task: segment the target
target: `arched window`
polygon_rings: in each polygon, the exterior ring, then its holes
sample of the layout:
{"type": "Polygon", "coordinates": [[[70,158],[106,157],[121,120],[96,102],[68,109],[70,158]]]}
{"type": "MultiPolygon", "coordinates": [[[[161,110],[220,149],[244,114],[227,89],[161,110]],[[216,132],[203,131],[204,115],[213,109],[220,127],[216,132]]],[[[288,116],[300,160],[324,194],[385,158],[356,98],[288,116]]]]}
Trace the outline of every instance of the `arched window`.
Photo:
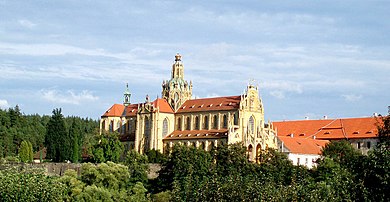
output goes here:
{"type": "Polygon", "coordinates": [[[112,132],[114,131],[114,122],[113,119],[110,123],[109,127],[109,131],[112,132]]]}
{"type": "Polygon", "coordinates": [[[254,123],[254,119],[252,115],[249,119],[248,128],[250,134],[253,134],[254,132],[254,127],[255,129],[254,123]]]}
{"type": "Polygon", "coordinates": [[[228,125],[227,121],[228,123],[227,116],[228,115],[223,115],[223,128],[227,129],[225,128],[227,128],[227,123],[228,125]]]}
{"type": "Polygon", "coordinates": [[[217,129],[218,127],[218,117],[219,116],[215,115],[213,117],[213,129],[217,129]]]}
{"type": "Polygon", "coordinates": [[[199,118],[197,115],[195,118],[195,130],[200,130],[200,125],[199,118]]]}
{"type": "Polygon", "coordinates": [[[187,117],[186,122],[186,130],[190,130],[191,123],[190,118],[191,117],[187,117]]]}
{"type": "Polygon", "coordinates": [[[149,136],[150,132],[150,125],[149,118],[147,117],[145,117],[144,124],[144,132],[145,136],[149,136]]]}
{"type": "Polygon", "coordinates": [[[106,130],[106,121],[104,119],[102,122],[102,130],[106,130]]]}
{"type": "Polygon", "coordinates": [[[238,118],[239,120],[238,113],[237,111],[234,115],[234,125],[238,125],[238,120],[239,122],[238,118]]]}
{"type": "Polygon", "coordinates": [[[209,129],[208,125],[209,127],[209,122],[208,124],[209,120],[207,114],[205,117],[204,115],[203,129],[207,130],[209,129]]]}
{"type": "Polygon", "coordinates": [[[177,125],[176,123],[177,127],[177,130],[182,130],[182,121],[180,120],[183,120],[179,117],[177,120],[177,125]]]}
{"type": "Polygon", "coordinates": [[[162,138],[164,138],[168,133],[168,118],[165,118],[163,122],[162,134],[162,138]]]}
{"type": "Polygon", "coordinates": [[[192,142],[192,146],[196,148],[196,142],[192,142]]]}

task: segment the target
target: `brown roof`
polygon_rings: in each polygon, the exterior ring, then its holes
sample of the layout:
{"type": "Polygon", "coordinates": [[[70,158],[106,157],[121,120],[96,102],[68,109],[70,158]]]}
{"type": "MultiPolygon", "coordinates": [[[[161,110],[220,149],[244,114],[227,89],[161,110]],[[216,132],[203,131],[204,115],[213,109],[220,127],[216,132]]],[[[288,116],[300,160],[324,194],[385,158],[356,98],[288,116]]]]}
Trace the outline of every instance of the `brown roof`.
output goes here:
{"type": "Polygon", "coordinates": [[[198,112],[205,111],[209,111],[230,110],[237,109],[239,108],[239,104],[241,100],[241,96],[231,96],[227,97],[220,97],[212,98],[196,99],[188,100],[178,109],[177,113],[198,112]]]}
{"type": "Polygon", "coordinates": [[[303,137],[310,138],[315,135],[317,139],[346,139],[369,138],[376,138],[378,133],[377,125],[379,120],[375,117],[368,117],[366,118],[350,118],[336,119],[314,120],[304,120],[290,121],[274,122],[272,123],[275,129],[277,130],[278,136],[291,136],[292,133],[296,137],[303,137]]]}
{"type": "Polygon", "coordinates": [[[102,117],[121,117],[124,111],[125,107],[124,105],[120,104],[115,104],[103,114],[102,117]]]}
{"type": "Polygon", "coordinates": [[[188,139],[186,140],[193,139],[212,139],[227,138],[228,132],[228,130],[227,129],[224,129],[220,130],[183,130],[185,131],[177,130],[173,131],[170,135],[168,135],[163,139],[166,140],[181,140],[188,139]]]}
{"type": "Polygon", "coordinates": [[[320,154],[322,149],[330,141],[326,140],[319,140],[311,139],[296,137],[282,136],[277,137],[284,143],[284,147],[288,148],[288,149],[291,153],[300,154],[320,154]]]}

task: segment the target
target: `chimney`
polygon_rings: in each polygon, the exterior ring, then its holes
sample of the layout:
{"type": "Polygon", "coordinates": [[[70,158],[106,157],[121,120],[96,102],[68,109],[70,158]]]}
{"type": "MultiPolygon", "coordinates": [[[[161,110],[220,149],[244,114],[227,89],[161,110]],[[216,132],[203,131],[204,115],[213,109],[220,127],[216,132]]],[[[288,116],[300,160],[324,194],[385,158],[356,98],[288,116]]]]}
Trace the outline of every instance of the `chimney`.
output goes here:
{"type": "Polygon", "coordinates": [[[325,119],[328,119],[327,115],[325,115],[324,114],[323,119],[327,120],[325,119]]]}
{"type": "Polygon", "coordinates": [[[375,117],[379,116],[378,115],[378,113],[374,112],[373,115],[375,117]]]}
{"type": "Polygon", "coordinates": [[[305,116],[305,120],[309,120],[309,117],[307,116],[305,116]]]}

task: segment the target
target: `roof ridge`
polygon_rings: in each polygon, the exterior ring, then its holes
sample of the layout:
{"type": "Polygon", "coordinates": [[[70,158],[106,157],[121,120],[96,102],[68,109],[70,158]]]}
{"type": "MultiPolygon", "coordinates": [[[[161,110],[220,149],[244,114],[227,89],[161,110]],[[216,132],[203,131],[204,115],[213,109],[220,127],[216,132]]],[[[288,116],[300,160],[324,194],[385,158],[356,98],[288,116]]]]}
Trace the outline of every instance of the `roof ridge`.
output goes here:
{"type": "Polygon", "coordinates": [[[204,98],[192,99],[186,101],[195,100],[199,100],[212,99],[227,98],[235,97],[239,97],[242,95],[237,95],[233,96],[228,96],[214,97],[204,98]]]}

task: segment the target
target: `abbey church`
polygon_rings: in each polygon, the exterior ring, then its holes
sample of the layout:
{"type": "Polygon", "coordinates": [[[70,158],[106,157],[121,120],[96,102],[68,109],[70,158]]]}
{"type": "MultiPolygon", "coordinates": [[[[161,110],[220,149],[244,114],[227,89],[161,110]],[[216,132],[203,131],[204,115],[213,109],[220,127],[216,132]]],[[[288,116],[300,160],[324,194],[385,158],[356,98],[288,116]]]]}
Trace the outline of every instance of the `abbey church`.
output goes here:
{"type": "Polygon", "coordinates": [[[176,144],[181,144],[200,148],[208,150],[219,145],[241,142],[245,145],[248,150],[249,159],[255,161],[255,158],[261,149],[272,148],[277,148],[277,140],[276,133],[271,124],[264,121],[264,110],[261,98],[259,96],[259,90],[257,86],[249,84],[242,95],[199,99],[192,99],[192,90],[193,86],[192,82],[187,82],[184,78],[184,66],[181,59],[181,55],[177,54],[172,67],[170,80],[163,81],[162,86],[162,97],[152,101],[147,95],[144,103],[131,103],[131,96],[128,85],[124,95],[123,104],[115,104],[102,115],[99,129],[114,132],[119,132],[121,141],[125,144],[127,149],[134,149],[140,153],[144,153],[151,149],[155,149],[164,152],[168,151],[176,144]]]}

